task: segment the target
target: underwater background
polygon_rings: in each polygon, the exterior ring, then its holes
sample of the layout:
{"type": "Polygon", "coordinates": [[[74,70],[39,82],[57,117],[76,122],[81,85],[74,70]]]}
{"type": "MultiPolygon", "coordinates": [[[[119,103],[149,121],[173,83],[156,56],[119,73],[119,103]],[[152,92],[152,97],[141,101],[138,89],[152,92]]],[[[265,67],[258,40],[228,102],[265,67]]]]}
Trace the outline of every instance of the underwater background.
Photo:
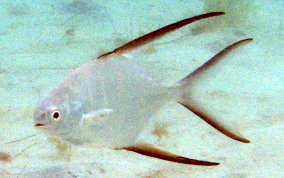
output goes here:
{"type": "Polygon", "coordinates": [[[42,0],[0,0],[0,8],[0,122],[0,177],[206,177],[284,177],[283,169],[284,165],[284,61],[283,12],[284,2],[280,0],[253,0],[249,1],[227,0],[163,0],[141,1],[79,0],[60,0],[56,1],[42,0]],[[42,134],[33,127],[33,114],[36,104],[63,81],[72,70],[102,54],[112,50],[142,35],[179,20],[211,11],[225,11],[225,15],[204,20],[191,24],[134,51],[132,55],[134,61],[151,72],[165,83],[176,82],[201,65],[222,49],[232,43],[249,37],[255,39],[251,43],[241,47],[226,57],[223,69],[209,78],[199,87],[200,101],[209,111],[217,115],[221,123],[251,140],[249,144],[240,143],[224,136],[183,107],[175,103],[169,103],[154,115],[141,138],[176,154],[192,158],[220,162],[220,166],[206,167],[178,164],[144,156],[131,152],[77,147],[42,134]]]}

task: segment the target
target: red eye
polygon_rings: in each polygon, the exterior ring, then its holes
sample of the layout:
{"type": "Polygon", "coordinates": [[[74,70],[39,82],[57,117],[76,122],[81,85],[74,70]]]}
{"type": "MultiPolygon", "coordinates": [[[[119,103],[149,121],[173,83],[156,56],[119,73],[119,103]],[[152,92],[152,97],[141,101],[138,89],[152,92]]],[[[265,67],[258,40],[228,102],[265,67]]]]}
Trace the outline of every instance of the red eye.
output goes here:
{"type": "Polygon", "coordinates": [[[54,111],[52,115],[52,116],[54,120],[58,120],[60,117],[60,113],[58,111],[54,111]]]}

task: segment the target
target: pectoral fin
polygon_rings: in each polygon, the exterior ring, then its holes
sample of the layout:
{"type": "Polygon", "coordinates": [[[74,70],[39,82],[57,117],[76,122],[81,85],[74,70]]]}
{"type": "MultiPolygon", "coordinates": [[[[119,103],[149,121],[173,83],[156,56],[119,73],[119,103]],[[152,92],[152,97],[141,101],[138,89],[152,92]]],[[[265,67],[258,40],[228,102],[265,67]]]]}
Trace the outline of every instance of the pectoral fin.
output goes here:
{"type": "Polygon", "coordinates": [[[103,109],[92,112],[85,114],[82,115],[81,124],[81,125],[84,124],[88,123],[91,124],[102,124],[108,117],[110,115],[114,112],[113,109],[111,109],[105,108],[107,109],[103,109]]]}
{"type": "Polygon", "coordinates": [[[207,166],[212,166],[219,165],[219,163],[192,159],[180,156],[174,154],[161,149],[154,145],[148,144],[143,143],[138,145],[122,148],[123,149],[141,154],[147,156],[156,158],[164,160],[178,163],[194,165],[207,166]]]}

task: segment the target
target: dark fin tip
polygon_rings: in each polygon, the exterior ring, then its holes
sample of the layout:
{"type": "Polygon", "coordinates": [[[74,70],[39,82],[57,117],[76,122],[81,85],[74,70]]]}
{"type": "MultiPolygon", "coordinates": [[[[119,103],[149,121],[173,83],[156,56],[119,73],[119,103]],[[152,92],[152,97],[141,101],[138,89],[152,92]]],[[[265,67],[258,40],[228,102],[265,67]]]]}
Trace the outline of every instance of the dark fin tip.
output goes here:
{"type": "Polygon", "coordinates": [[[244,138],[242,142],[245,143],[250,143],[250,140],[245,139],[244,138]]]}
{"type": "Polygon", "coordinates": [[[216,166],[220,164],[221,163],[214,162],[204,161],[192,159],[184,157],[179,157],[177,158],[181,160],[181,162],[179,163],[189,164],[203,166],[216,166]]]}

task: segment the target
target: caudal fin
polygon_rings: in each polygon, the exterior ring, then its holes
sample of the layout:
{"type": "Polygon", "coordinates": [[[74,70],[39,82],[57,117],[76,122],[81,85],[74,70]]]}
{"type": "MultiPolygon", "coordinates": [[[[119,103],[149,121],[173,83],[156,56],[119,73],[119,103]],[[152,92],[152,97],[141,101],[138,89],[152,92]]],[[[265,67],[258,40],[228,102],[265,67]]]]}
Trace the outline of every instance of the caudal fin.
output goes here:
{"type": "Polygon", "coordinates": [[[209,113],[205,111],[202,106],[199,105],[196,99],[196,97],[192,97],[191,95],[191,91],[187,91],[193,86],[204,77],[210,75],[210,71],[215,68],[214,66],[218,67],[217,66],[220,61],[224,59],[224,58],[227,54],[241,45],[252,41],[254,39],[250,38],[246,38],[248,39],[241,40],[232,44],[224,49],[218,53],[204,64],[177,83],[181,87],[182,93],[180,98],[178,102],[179,103],[191,111],[210,125],[225,135],[235,140],[246,143],[249,143],[250,141],[241,136],[238,135],[232,132],[226,128],[220,123],[209,113]]]}

